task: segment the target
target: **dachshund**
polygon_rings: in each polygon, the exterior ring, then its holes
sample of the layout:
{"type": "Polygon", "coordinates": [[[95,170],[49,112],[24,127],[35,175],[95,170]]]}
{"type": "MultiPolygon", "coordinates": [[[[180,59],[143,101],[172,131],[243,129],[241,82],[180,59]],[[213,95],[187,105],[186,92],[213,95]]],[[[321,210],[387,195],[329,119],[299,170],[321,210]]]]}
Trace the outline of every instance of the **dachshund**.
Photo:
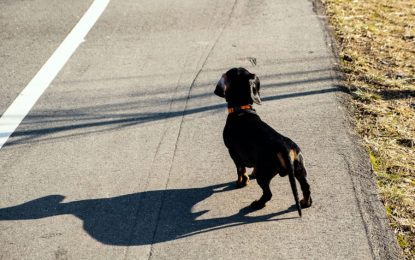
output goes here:
{"type": "Polygon", "coordinates": [[[244,68],[233,68],[223,74],[216,86],[214,93],[218,96],[226,99],[228,110],[228,114],[223,134],[224,143],[228,149],[230,155],[236,166],[238,178],[236,183],[237,187],[243,187],[249,184],[249,177],[246,171],[246,167],[254,168],[252,175],[257,181],[263,192],[259,200],[255,200],[250,206],[254,209],[260,209],[265,207],[267,202],[271,199],[272,195],[270,188],[270,183],[273,177],[278,174],[283,177],[288,175],[291,187],[295,200],[299,215],[301,216],[301,208],[306,208],[311,206],[312,202],[310,187],[306,179],[307,173],[304,164],[303,156],[298,145],[290,139],[280,134],[267,124],[261,120],[253,107],[253,103],[257,104],[261,104],[260,93],[260,82],[258,77],[244,68]],[[295,179],[298,179],[304,197],[299,201],[295,179]]]}

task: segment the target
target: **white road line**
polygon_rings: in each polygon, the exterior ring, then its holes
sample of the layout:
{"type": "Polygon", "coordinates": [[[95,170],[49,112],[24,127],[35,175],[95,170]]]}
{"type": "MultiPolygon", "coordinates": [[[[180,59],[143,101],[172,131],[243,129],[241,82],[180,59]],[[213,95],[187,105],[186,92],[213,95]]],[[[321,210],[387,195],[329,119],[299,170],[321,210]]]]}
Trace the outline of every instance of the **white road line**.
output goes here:
{"type": "Polygon", "coordinates": [[[72,55],[83,41],[85,37],[106,8],[110,1],[111,0],[94,0],[90,7],[72,30],[67,36],[61,44],[19,95],[3,114],[0,119],[0,150],[13,133],[37,101],[72,55]]]}

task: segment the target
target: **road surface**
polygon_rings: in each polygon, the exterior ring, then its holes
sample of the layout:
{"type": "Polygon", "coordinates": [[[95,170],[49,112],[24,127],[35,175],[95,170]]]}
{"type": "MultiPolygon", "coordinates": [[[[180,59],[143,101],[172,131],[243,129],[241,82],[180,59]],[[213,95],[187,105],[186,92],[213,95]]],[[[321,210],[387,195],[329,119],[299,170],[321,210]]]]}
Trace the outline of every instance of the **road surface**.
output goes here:
{"type": "MultiPolygon", "coordinates": [[[[160,1],[112,0],[84,39],[0,151],[0,259],[396,259],[397,247],[372,181],[367,157],[354,135],[342,102],[343,98],[334,73],[334,59],[324,22],[310,1],[264,0],[160,1]],[[255,181],[244,189],[235,189],[236,171],[221,138],[227,114],[224,101],[212,94],[220,75],[231,67],[244,67],[260,76],[263,105],[255,107],[260,116],[278,131],[294,140],[303,148],[314,204],[299,218],[295,209],[287,178],[276,177],[272,183],[273,198],[263,210],[253,211],[246,207],[262,193],[255,181]]],[[[4,113],[71,31],[94,1],[90,0],[56,1],[7,1],[0,2],[0,75],[0,114],[4,113]]]]}

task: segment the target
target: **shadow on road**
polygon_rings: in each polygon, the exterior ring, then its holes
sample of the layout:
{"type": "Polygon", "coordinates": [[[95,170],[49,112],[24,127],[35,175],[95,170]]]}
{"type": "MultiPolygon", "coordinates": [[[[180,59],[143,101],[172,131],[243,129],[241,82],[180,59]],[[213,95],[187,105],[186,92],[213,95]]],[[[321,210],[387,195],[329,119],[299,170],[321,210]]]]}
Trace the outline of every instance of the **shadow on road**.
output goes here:
{"type": "MultiPolygon", "coordinates": [[[[59,119],[57,113],[53,115],[45,114],[34,115],[28,116],[26,120],[31,124],[43,126],[39,128],[20,130],[15,131],[12,136],[14,139],[6,143],[5,147],[27,143],[31,141],[37,140],[43,137],[58,133],[69,133],[76,130],[83,130],[81,132],[70,134],[63,137],[79,136],[105,131],[116,130],[123,128],[179,117],[206,112],[218,112],[226,109],[226,103],[222,103],[176,111],[159,111],[139,113],[106,114],[101,112],[101,116],[95,116],[83,115],[74,111],[62,112],[61,117],[66,119],[59,119]],[[47,119],[52,121],[42,121],[42,119],[47,119]],[[58,124],[51,126],[50,123],[58,124]]],[[[272,101],[284,99],[324,94],[341,91],[337,85],[329,88],[298,92],[269,96],[262,98],[263,101],[272,101]]],[[[212,95],[212,92],[199,95],[202,97],[212,95]]],[[[270,87],[278,86],[278,84],[264,85],[270,87]]],[[[62,137],[50,137],[51,140],[62,137]]],[[[116,110],[123,110],[123,108],[116,108],[116,110]]]]}
{"type": "Polygon", "coordinates": [[[32,220],[68,214],[74,215],[83,221],[84,230],[92,237],[101,243],[121,246],[144,245],[163,242],[230,227],[266,221],[276,221],[290,218],[274,218],[295,210],[294,205],[283,211],[260,216],[247,216],[253,211],[249,208],[243,208],[238,213],[231,216],[207,219],[197,219],[208,211],[192,212],[193,206],[218,192],[223,192],[233,189],[232,184],[228,183],[200,188],[162,190],[135,193],[116,197],[85,200],[63,203],[65,197],[61,195],[52,195],[40,198],[15,206],[0,209],[0,221],[13,220],[32,220]]]}

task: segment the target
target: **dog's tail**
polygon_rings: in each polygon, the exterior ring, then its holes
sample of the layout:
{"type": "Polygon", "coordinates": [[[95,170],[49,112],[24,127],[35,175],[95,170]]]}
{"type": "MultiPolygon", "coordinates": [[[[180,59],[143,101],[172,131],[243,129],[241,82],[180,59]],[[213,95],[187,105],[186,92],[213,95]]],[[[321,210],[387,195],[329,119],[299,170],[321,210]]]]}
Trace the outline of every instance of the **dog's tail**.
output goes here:
{"type": "Polygon", "coordinates": [[[290,148],[286,154],[288,155],[287,161],[289,162],[288,169],[288,175],[291,188],[295,201],[296,206],[298,213],[300,217],[302,216],[301,207],[299,200],[298,192],[295,179],[295,170],[294,161],[296,156],[295,155],[295,151],[291,149],[290,148]]]}

